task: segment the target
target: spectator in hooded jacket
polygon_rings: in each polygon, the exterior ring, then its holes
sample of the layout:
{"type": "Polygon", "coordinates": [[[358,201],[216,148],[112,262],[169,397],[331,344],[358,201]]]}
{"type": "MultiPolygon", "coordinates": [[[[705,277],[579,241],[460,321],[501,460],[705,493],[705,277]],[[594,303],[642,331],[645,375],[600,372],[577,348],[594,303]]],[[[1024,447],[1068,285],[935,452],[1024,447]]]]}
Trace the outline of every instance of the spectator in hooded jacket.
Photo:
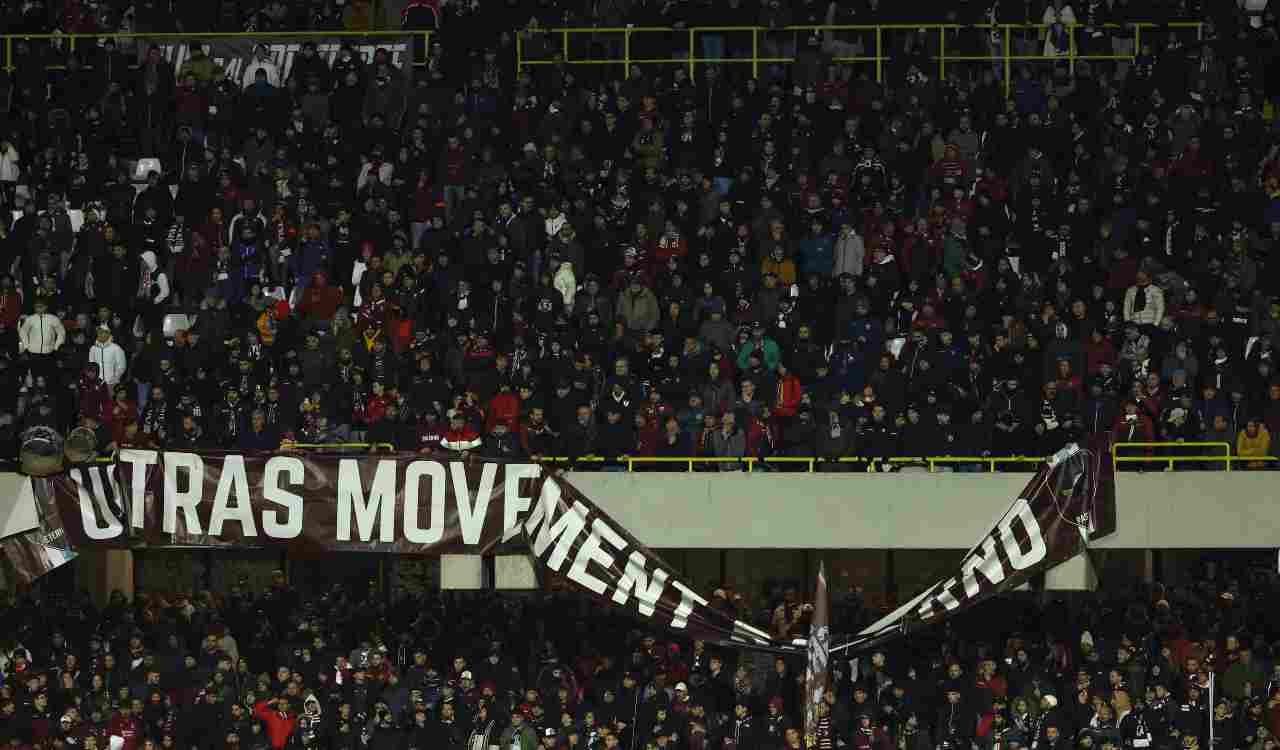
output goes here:
{"type": "Polygon", "coordinates": [[[642,334],[650,331],[657,327],[660,316],[659,304],[652,290],[645,286],[639,276],[633,276],[626,289],[619,293],[615,308],[617,316],[626,326],[626,330],[642,334]]]}
{"type": "Polygon", "coordinates": [[[123,349],[114,341],[110,326],[102,325],[96,329],[96,340],[89,352],[89,361],[97,365],[103,381],[109,386],[113,388],[120,382],[127,369],[127,360],[123,349]]]}

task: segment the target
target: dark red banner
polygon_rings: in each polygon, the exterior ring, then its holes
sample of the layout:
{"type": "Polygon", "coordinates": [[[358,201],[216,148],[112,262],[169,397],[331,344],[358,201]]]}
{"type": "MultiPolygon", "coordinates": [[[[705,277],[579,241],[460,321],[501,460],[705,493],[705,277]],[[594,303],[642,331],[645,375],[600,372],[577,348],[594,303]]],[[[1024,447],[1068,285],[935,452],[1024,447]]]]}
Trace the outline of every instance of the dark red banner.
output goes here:
{"type": "MultiPolygon", "coordinates": [[[[606,603],[697,638],[754,647],[794,649],[717,608],[681,580],[675,571],[561,476],[537,464],[409,453],[360,455],[279,453],[257,455],[123,450],[115,463],[78,466],[52,478],[32,480],[51,501],[70,554],[78,546],[94,544],[136,548],[251,548],[285,545],[295,557],[354,551],[414,555],[489,554],[508,542],[528,549],[537,565],[606,603]]],[[[47,571],[47,566],[28,566],[15,559],[21,577],[27,581],[47,571]]]]}
{"type": "Polygon", "coordinates": [[[928,588],[833,651],[865,651],[901,635],[938,622],[1002,592],[1016,588],[1038,574],[1087,551],[1088,543],[1116,531],[1115,479],[1110,434],[1098,434],[1082,445],[1071,444],[1045,461],[1013,503],[963,559],[956,573],[928,588]]]}

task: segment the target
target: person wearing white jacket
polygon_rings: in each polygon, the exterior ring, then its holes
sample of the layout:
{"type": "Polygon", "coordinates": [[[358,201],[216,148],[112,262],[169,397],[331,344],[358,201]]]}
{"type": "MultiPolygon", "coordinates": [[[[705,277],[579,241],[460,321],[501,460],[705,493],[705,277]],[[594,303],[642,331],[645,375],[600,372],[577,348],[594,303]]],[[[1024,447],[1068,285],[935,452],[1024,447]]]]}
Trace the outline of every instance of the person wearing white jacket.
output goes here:
{"type": "Polygon", "coordinates": [[[276,88],[281,87],[280,69],[272,59],[269,46],[265,44],[260,44],[257,49],[255,59],[247,65],[241,82],[242,89],[247,89],[255,83],[258,69],[265,73],[267,83],[276,88]]]}
{"type": "Polygon", "coordinates": [[[20,179],[20,155],[16,147],[8,139],[0,138],[0,187],[5,191],[5,195],[12,199],[16,186],[20,179]]]}
{"type": "Polygon", "coordinates": [[[1128,288],[1124,296],[1123,313],[1124,321],[1135,323],[1141,327],[1153,327],[1159,325],[1164,316],[1165,302],[1162,289],[1152,283],[1149,274],[1140,270],[1135,277],[1135,285],[1128,288]]]}
{"type": "Polygon", "coordinates": [[[563,261],[557,270],[553,280],[553,286],[562,296],[566,309],[572,309],[577,290],[576,277],[573,268],[573,264],[569,261],[563,261]]]}
{"type": "Polygon", "coordinates": [[[34,313],[25,317],[18,326],[20,350],[28,354],[32,381],[43,374],[49,384],[53,385],[53,377],[57,371],[55,355],[66,340],[66,332],[61,320],[55,315],[48,313],[48,302],[44,299],[36,299],[33,304],[34,313]]]}
{"type": "Polygon", "coordinates": [[[37,299],[34,303],[34,313],[25,317],[19,325],[19,337],[21,350],[34,355],[49,355],[55,353],[65,343],[66,333],[61,320],[56,316],[47,312],[49,303],[44,299],[37,299]]]}
{"type": "Polygon", "coordinates": [[[1076,25],[1077,19],[1070,2],[1063,0],[1053,0],[1045,9],[1042,19],[1042,23],[1046,29],[1056,23],[1061,23],[1065,27],[1070,27],[1076,25]]]}
{"type": "Polygon", "coordinates": [[[118,344],[114,342],[110,328],[106,326],[99,326],[97,330],[97,338],[90,350],[89,361],[98,365],[101,376],[104,382],[112,388],[120,382],[127,368],[127,360],[124,350],[118,344]]]}

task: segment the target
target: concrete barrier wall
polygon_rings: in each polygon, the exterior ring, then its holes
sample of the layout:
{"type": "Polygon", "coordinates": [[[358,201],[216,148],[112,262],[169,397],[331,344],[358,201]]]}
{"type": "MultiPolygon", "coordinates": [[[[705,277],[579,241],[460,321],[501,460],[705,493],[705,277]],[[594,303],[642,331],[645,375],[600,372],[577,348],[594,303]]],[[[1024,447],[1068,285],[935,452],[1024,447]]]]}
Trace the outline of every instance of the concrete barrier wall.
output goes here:
{"type": "MultiPolygon", "coordinates": [[[[1027,474],[930,474],[926,473],[822,475],[784,474],[635,474],[573,473],[568,478],[637,537],[656,548],[911,549],[966,549],[988,530],[1029,479],[1027,474]]],[[[1100,548],[1263,548],[1280,546],[1280,474],[1240,472],[1123,473],[1117,487],[1118,532],[1098,543],[1100,548]]]]}
{"type": "Polygon", "coordinates": [[[39,524],[30,479],[17,473],[0,473],[0,538],[34,529],[39,524]]]}
{"type": "MultiPolygon", "coordinates": [[[[758,474],[570,473],[567,478],[638,538],[658,549],[966,549],[985,533],[1027,482],[1028,474],[758,474]]],[[[1280,475],[1269,472],[1229,472],[1124,473],[1117,478],[1118,531],[1097,546],[1116,549],[1267,548],[1280,546],[1280,475]]],[[[36,525],[27,481],[16,474],[0,474],[0,520],[7,535],[36,525]]]]}

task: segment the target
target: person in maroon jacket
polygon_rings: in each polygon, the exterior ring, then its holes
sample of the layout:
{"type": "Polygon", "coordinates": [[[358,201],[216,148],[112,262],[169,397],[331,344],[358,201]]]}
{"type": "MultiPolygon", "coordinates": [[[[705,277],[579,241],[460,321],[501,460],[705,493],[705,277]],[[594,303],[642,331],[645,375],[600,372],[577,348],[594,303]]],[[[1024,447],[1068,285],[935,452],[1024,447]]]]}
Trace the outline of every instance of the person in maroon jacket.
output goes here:
{"type": "Polygon", "coordinates": [[[1150,417],[1141,412],[1136,401],[1129,399],[1124,402],[1123,411],[1116,419],[1112,429],[1116,440],[1120,442],[1150,442],[1154,440],[1154,431],[1150,417]]]}
{"type": "Polygon", "coordinates": [[[108,737],[119,737],[124,741],[119,750],[138,750],[142,739],[141,722],[140,718],[134,715],[130,704],[122,701],[117,713],[113,716],[108,725],[107,733],[108,737]]]}

